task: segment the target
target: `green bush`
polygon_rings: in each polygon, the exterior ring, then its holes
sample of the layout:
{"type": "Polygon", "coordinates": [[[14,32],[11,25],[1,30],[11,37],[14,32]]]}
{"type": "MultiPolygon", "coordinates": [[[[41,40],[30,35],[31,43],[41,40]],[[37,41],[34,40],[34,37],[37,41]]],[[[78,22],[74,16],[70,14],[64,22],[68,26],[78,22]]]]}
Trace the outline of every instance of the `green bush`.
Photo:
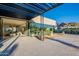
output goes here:
{"type": "Polygon", "coordinates": [[[79,28],[66,28],[61,31],[63,31],[68,34],[79,34],[79,28]]]}

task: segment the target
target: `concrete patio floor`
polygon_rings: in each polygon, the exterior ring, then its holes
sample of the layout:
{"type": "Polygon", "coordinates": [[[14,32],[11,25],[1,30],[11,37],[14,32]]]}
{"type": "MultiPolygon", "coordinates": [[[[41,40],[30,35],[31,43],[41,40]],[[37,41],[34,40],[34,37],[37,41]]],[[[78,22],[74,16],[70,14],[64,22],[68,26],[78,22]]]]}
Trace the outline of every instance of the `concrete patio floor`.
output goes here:
{"type": "Polygon", "coordinates": [[[34,37],[22,36],[21,36],[15,41],[17,42],[13,43],[13,45],[17,44],[18,45],[16,49],[15,49],[11,55],[14,56],[74,56],[72,55],[76,56],[79,56],[79,49],[72,47],[66,45],[59,42],[58,42],[51,40],[45,39],[45,41],[41,41],[34,37]]]}
{"type": "Polygon", "coordinates": [[[53,36],[51,40],[51,38],[49,39],[45,38],[45,40],[44,41],[40,41],[40,40],[34,37],[31,37],[23,35],[19,37],[18,37],[16,41],[9,46],[11,47],[9,47],[5,50],[2,51],[2,53],[6,54],[4,55],[13,56],[79,56],[79,42],[78,44],[79,40],[79,38],[78,40],[79,36],[78,35],[74,36],[76,35],[63,34],[65,35],[59,34],[54,34],[54,38],[53,36]]]}

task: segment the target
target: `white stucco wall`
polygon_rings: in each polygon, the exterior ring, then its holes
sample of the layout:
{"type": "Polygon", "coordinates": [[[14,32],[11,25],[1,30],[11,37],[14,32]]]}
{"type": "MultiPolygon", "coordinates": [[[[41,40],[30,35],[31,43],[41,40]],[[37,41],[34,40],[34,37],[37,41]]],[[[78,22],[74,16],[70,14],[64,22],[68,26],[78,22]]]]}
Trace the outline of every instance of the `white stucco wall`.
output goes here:
{"type": "MultiPolygon", "coordinates": [[[[44,20],[43,18],[44,22],[44,24],[50,25],[57,26],[56,21],[53,19],[45,18],[44,16],[44,20]]],[[[38,16],[34,18],[33,17],[32,21],[37,23],[41,23],[41,21],[40,21],[42,16],[38,16]]]]}

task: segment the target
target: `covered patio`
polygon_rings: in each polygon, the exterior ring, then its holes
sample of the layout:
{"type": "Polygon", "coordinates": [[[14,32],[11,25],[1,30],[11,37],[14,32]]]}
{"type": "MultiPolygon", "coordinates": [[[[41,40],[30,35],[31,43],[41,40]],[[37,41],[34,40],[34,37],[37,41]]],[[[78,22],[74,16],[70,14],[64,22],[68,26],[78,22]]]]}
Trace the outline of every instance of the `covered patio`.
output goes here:
{"type": "MultiPolygon", "coordinates": [[[[24,21],[26,22],[24,22],[25,26],[24,30],[28,30],[27,31],[25,31],[29,33],[25,34],[30,36],[30,29],[31,31],[30,24],[32,23],[30,23],[32,19],[40,15],[42,16],[39,18],[39,20],[43,27],[44,27],[44,21],[45,23],[44,17],[44,13],[59,6],[63,4],[61,3],[40,3],[42,4],[38,3],[13,3],[9,4],[7,3],[3,3],[5,4],[0,4],[0,19],[1,21],[0,22],[1,26],[0,33],[1,31],[0,36],[2,39],[0,40],[3,40],[6,34],[4,33],[5,31],[4,32],[5,28],[5,25],[8,24],[8,27],[17,27],[23,25],[22,23],[21,25],[20,19],[24,21]]],[[[41,37],[41,40],[44,40],[43,35],[44,37],[44,32],[43,34],[44,30],[42,29],[40,29],[41,35],[40,33],[41,37]]],[[[22,33],[24,32],[22,31],[21,31],[22,33]]],[[[18,31],[20,30],[15,30],[18,31]]]]}
{"type": "Polygon", "coordinates": [[[54,28],[55,26],[55,29],[57,25],[55,20],[51,20],[47,18],[44,17],[44,13],[61,5],[63,4],[61,3],[40,3],[42,4],[38,3],[13,3],[9,4],[7,3],[1,4],[0,2],[0,56],[69,56],[73,55],[78,56],[79,54],[79,35],[68,34],[60,33],[54,33],[54,34],[50,36],[50,35],[47,37],[45,37],[45,34],[49,34],[53,33],[52,29],[49,28],[54,28]],[[4,40],[8,37],[7,36],[9,37],[8,40],[4,40]],[[42,39],[37,38],[36,36],[40,37],[42,39]],[[9,32],[5,31],[8,29],[9,29],[9,32]],[[34,28],[34,26],[37,26],[37,27],[34,28]],[[35,29],[35,30],[32,31],[32,29],[35,29]],[[46,32],[48,31],[49,33],[46,32]],[[32,24],[33,26],[31,26],[32,24]],[[38,34],[40,35],[37,35],[38,34]]]}

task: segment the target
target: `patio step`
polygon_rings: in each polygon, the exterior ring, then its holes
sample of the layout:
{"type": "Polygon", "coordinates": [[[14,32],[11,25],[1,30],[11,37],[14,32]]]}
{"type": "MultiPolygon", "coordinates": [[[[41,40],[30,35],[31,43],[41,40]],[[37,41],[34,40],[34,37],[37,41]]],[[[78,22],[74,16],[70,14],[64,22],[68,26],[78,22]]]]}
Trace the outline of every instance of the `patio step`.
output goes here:
{"type": "Polygon", "coordinates": [[[11,38],[7,41],[2,44],[3,45],[0,49],[0,53],[1,52],[7,48],[15,39],[19,37],[18,35],[16,36],[11,38]]]}

